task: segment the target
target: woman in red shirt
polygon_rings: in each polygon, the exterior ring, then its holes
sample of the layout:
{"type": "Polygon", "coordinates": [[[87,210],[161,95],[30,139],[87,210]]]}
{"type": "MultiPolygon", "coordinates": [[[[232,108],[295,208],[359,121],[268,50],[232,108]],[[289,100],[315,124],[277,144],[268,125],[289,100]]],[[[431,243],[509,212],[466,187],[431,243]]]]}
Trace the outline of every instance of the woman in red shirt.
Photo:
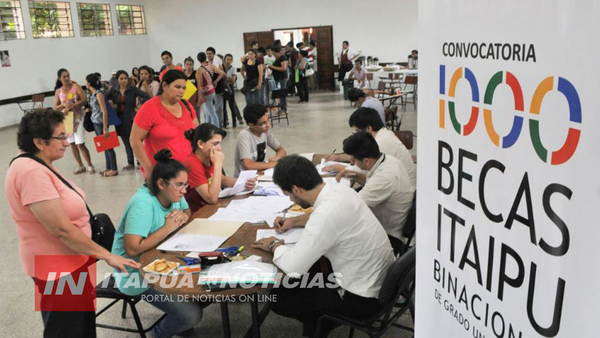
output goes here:
{"type": "MultiPolygon", "coordinates": [[[[222,188],[233,187],[236,182],[235,178],[225,176],[222,171],[224,156],[221,150],[221,143],[226,134],[226,132],[210,123],[204,123],[196,128],[185,132],[185,136],[191,144],[192,150],[182,161],[188,172],[188,178],[189,188],[185,196],[192,213],[196,211],[206,204],[216,204],[222,188]]],[[[256,179],[251,179],[245,182],[246,190],[252,190],[256,183],[256,179]]]]}
{"type": "Polygon", "coordinates": [[[186,86],[186,75],[181,71],[173,69],[166,72],[161,81],[159,95],[147,101],[136,114],[132,128],[130,140],[135,156],[140,162],[146,178],[150,175],[155,164],[154,155],[160,150],[164,148],[171,150],[174,159],[180,161],[192,151],[189,141],[185,140],[184,131],[197,127],[198,123],[195,110],[189,102],[182,100],[186,86]]]}

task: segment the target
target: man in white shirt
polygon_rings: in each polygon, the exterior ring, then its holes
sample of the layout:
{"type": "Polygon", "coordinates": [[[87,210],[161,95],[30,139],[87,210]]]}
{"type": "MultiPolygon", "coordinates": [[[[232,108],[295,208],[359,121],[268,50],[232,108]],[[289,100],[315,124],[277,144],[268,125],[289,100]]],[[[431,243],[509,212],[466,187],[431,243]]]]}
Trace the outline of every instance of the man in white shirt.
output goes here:
{"type": "MultiPolygon", "coordinates": [[[[375,110],[363,107],[358,109],[350,116],[349,123],[350,127],[356,130],[365,131],[369,132],[375,139],[381,152],[393,156],[400,161],[409,176],[411,184],[416,188],[416,167],[408,150],[404,145],[392,131],[387,130],[375,110]]],[[[351,158],[348,154],[339,154],[326,157],[326,161],[335,161],[350,162],[351,158]]],[[[323,168],[323,170],[340,172],[345,169],[343,165],[335,165],[323,168]]]]}
{"type": "Polygon", "coordinates": [[[260,104],[253,104],[245,106],[243,113],[244,118],[248,126],[248,128],[241,131],[236,138],[234,160],[235,170],[234,176],[238,177],[240,172],[244,170],[263,170],[275,167],[278,160],[286,156],[286,151],[270,130],[268,114],[266,107],[260,104]],[[268,146],[276,152],[275,156],[270,157],[266,163],[266,147],[268,146]]]}
{"type": "Polygon", "coordinates": [[[386,120],[385,119],[385,111],[382,103],[377,99],[373,97],[367,95],[363,90],[356,88],[351,88],[348,92],[348,98],[352,103],[356,102],[358,107],[369,108],[376,110],[380,117],[385,127],[386,120]]]}
{"type": "Polygon", "coordinates": [[[216,55],[216,51],[213,47],[209,47],[206,49],[206,53],[209,63],[214,65],[217,67],[221,67],[222,61],[220,57],[215,57],[216,55]]]}
{"type": "MultiPolygon", "coordinates": [[[[402,230],[406,222],[408,214],[412,206],[415,189],[403,165],[395,157],[380,152],[378,144],[371,134],[365,131],[359,131],[346,139],[343,144],[343,152],[351,156],[351,164],[362,170],[367,171],[366,175],[360,172],[345,170],[337,175],[338,180],[342,177],[350,177],[364,187],[358,193],[369,207],[380,222],[388,235],[400,241],[402,230]]],[[[390,239],[393,247],[395,242],[390,239]]]]}
{"type": "Polygon", "coordinates": [[[345,78],[346,73],[351,70],[353,66],[353,62],[359,57],[362,52],[354,50],[349,47],[349,41],[343,41],[342,46],[342,50],[338,56],[339,74],[338,79],[341,83],[345,78]]]}
{"type": "Polygon", "coordinates": [[[274,220],[277,230],[284,231],[292,227],[304,226],[303,235],[293,247],[283,246],[283,241],[271,237],[258,240],[253,247],[274,253],[273,262],[288,275],[304,275],[323,256],[330,260],[336,281],[339,287],[301,287],[287,288],[281,287],[274,289],[278,301],[273,304],[273,311],[281,315],[296,318],[303,322],[305,335],[313,336],[318,318],[326,314],[341,315],[358,319],[369,317],[381,308],[377,299],[382,284],[389,267],[395,260],[390,243],[382,226],[366,204],[354,190],[342,185],[325,184],[312,163],[303,157],[292,155],[281,159],[275,168],[273,180],[292,201],[305,208],[313,206],[314,210],[309,216],[274,220]]]}

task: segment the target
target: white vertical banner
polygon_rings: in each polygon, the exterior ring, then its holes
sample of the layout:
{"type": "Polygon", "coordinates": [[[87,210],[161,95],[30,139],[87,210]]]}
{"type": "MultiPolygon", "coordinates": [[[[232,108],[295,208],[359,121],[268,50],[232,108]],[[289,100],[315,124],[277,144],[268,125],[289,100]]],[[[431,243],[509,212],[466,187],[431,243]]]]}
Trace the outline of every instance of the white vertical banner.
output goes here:
{"type": "Polygon", "coordinates": [[[518,337],[600,337],[600,208],[600,7],[600,2],[592,0],[567,1],[551,0],[419,0],[419,79],[416,338],[463,337],[518,337]]]}

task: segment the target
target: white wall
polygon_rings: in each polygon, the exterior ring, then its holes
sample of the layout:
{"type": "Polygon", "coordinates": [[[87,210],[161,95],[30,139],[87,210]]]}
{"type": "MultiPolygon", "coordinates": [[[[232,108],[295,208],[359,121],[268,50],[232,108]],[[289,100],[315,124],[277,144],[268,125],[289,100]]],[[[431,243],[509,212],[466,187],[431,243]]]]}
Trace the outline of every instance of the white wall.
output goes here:
{"type": "Polygon", "coordinates": [[[246,1],[248,0],[211,1],[179,0],[166,7],[161,0],[149,0],[146,5],[146,17],[149,23],[148,34],[151,65],[157,67],[161,65],[160,54],[165,49],[173,53],[175,63],[182,62],[185,57],[191,56],[195,59],[196,54],[211,45],[221,54],[230,53],[234,54],[234,64],[239,67],[239,57],[244,54],[243,45],[243,33],[276,29],[307,27],[325,25],[333,25],[334,51],[340,52],[342,41],[348,40],[354,49],[361,50],[366,54],[376,56],[382,61],[405,61],[411,50],[418,48],[417,40],[418,24],[417,0],[378,0],[362,1],[356,0],[338,1],[306,0],[302,2],[264,0],[246,1]]]}
{"type": "MultiPolygon", "coordinates": [[[[12,66],[7,68],[0,68],[0,99],[4,99],[46,91],[53,90],[57,75],[57,70],[64,67],[70,71],[72,79],[81,84],[85,83],[85,76],[92,72],[100,72],[104,79],[110,77],[113,68],[124,69],[130,72],[133,67],[141,65],[149,61],[148,39],[146,35],[130,36],[122,36],[118,34],[115,10],[115,4],[146,4],[144,0],[131,0],[125,1],[113,0],[91,1],[70,1],[71,7],[71,13],[74,29],[74,37],[55,39],[34,39],[32,35],[28,4],[27,0],[21,0],[24,27],[26,32],[26,39],[20,40],[0,41],[0,50],[9,50],[12,66]],[[94,2],[111,4],[112,21],[115,35],[98,38],[94,37],[81,37],[79,27],[76,2],[94,2]]],[[[0,127],[18,123],[23,114],[17,105],[5,105],[0,107],[0,127]]],[[[52,98],[47,98],[46,105],[52,105],[52,98]]]]}

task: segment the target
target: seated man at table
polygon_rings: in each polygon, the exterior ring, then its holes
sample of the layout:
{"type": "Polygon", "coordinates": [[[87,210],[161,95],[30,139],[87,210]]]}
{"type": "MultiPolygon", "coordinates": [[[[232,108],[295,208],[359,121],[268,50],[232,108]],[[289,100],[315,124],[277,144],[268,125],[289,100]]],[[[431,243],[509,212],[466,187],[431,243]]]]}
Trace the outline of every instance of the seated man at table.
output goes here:
{"type": "Polygon", "coordinates": [[[366,72],[364,68],[362,68],[362,61],[358,60],[355,61],[355,66],[350,73],[349,78],[358,81],[358,88],[364,88],[366,84],[366,72]]]}
{"type": "Polygon", "coordinates": [[[363,90],[357,88],[353,88],[348,91],[348,97],[351,102],[357,102],[357,107],[369,108],[374,109],[379,115],[384,126],[386,122],[385,119],[385,111],[382,103],[377,99],[373,97],[367,95],[363,90]]]}
{"type": "Polygon", "coordinates": [[[270,130],[269,119],[267,108],[263,105],[259,104],[250,104],[244,108],[243,114],[248,127],[240,132],[236,140],[235,147],[234,163],[235,167],[235,177],[239,176],[239,173],[244,170],[263,170],[275,167],[277,161],[286,155],[286,151],[278,141],[270,130]],[[275,156],[270,157],[266,163],[266,145],[276,152],[275,156]]]}
{"type": "Polygon", "coordinates": [[[364,200],[386,231],[395,250],[402,249],[401,237],[402,231],[412,205],[415,188],[411,182],[407,172],[398,159],[380,152],[379,147],[372,135],[365,131],[359,131],[346,139],[343,144],[343,149],[345,153],[351,156],[351,163],[360,169],[368,172],[365,174],[345,169],[337,175],[338,182],[341,177],[350,177],[364,187],[359,192],[360,197],[364,200]]]}
{"type": "Polygon", "coordinates": [[[366,204],[356,192],[350,188],[342,185],[325,184],[311,161],[293,154],[280,160],[275,168],[273,180],[290,199],[304,208],[313,206],[314,210],[309,216],[275,220],[276,226],[279,230],[286,230],[292,227],[304,226],[303,235],[293,247],[283,246],[284,242],[273,237],[265,238],[256,242],[253,247],[274,253],[273,262],[287,274],[304,274],[323,256],[330,260],[339,287],[302,287],[286,289],[282,286],[273,290],[277,297],[277,302],[273,304],[273,311],[281,315],[294,318],[304,322],[304,336],[314,336],[318,318],[325,314],[341,315],[354,318],[366,318],[381,309],[377,298],[388,268],[395,260],[390,243],[382,226],[366,204]]]}
{"type": "MultiPolygon", "coordinates": [[[[188,180],[189,186],[185,195],[192,214],[202,207],[207,204],[216,204],[222,188],[233,187],[236,182],[235,178],[223,175],[223,163],[225,156],[222,151],[221,146],[222,140],[227,135],[225,131],[210,123],[204,123],[193,129],[191,129],[185,132],[186,138],[191,142],[192,152],[185,157],[182,161],[188,172],[188,180]]],[[[257,179],[250,179],[245,182],[245,190],[253,190],[257,179]]]]}
{"type": "MultiPolygon", "coordinates": [[[[411,183],[416,189],[416,167],[408,150],[393,132],[385,128],[378,116],[377,112],[372,109],[362,107],[356,110],[349,118],[349,125],[357,131],[365,131],[371,134],[375,139],[381,152],[394,157],[398,159],[408,174],[411,183]]],[[[349,154],[338,154],[325,157],[327,161],[333,161],[350,162],[351,158],[349,154]]],[[[326,171],[334,171],[339,172],[345,168],[341,164],[322,168],[326,171]]]]}

